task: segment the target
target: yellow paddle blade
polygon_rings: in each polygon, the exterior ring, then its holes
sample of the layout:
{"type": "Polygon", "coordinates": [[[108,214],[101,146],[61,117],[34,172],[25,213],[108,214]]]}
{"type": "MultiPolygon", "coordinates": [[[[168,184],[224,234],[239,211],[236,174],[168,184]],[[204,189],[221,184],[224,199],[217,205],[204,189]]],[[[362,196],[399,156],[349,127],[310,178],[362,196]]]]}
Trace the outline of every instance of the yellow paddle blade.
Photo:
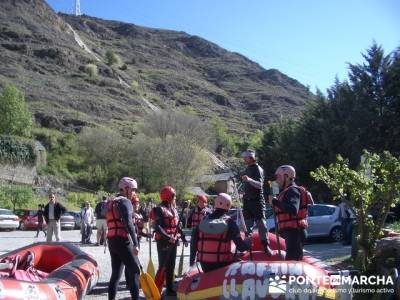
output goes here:
{"type": "Polygon", "coordinates": [[[152,277],[153,281],[155,277],[155,269],[152,261],[151,259],[151,257],[147,266],[147,273],[152,277]]]}
{"type": "Polygon", "coordinates": [[[160,300],[161,298],[160,294],[157,288],[153,279],[148,273],[144,273],[142,272],[139,279],[140,281],[140,285],[145,296],[147,300],[160,300]]]}

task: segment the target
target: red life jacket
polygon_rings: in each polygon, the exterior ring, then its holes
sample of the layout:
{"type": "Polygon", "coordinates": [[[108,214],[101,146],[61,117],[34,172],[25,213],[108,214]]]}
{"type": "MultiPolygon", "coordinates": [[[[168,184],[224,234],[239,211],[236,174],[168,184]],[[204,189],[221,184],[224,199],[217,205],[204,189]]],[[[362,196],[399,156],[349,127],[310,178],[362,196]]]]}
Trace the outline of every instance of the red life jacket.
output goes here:
{"type": "MultiPolygon", "coordinates": [[[[164,206],[158,206],[158,208],[162,210],[161,211],[164,226],[163,227],[164,231],[169,235],[175,237],[177,237],[178,233],[178,227],[179,219],[177,210],[173,207],[168,208],[164,206]]],[[[163,239],[161,235],[156,230],[155,235],[155,240],[158,241],[163,239]]],[[[152,213],[151,216],[154,220],[155,214],[156,213],[152,213]]]]}
{"type": "Polygon", "coordinates": [[[143,217],[141,214],[137,213],[133,213],[133,224],[135,224],[140,231],[143,230],[144,226],[144,222],[143,217]]]}
{"type": "Polygon", "coordinates": [[[193,211],[192,214],[192,218],[191,227],[194,228],[198,226],[199,224],[203,219],[206,215],[207,210],[206,209],[206,208],[201,209],[201,208],[197,206],[193,211]]]}
{"type": "Polygon", "coordinates": [[[296,229],[299,228],[304,229],[308,227],[307,217],[308,215],[308,204],[313,204],[312,196],[304,187],[300,186],[292,186],[294,185],[288,187],[279,194],[278,199],[279,201],[283,201],[283,199],[287,191],[291,188],[295,188],[299,190],[300,194],[300,199],[299,210],[297,215],[292,215],[287,213],[276,207],[275,208],[277,216],[279,229],[280,231],[285,229],[292,228],[296,229]]]}
{"type": "Polygon", "coordinates": [[[124,223],[122,222],[121,217],[121,216],[118,205],[119,205],[119,201],[124,197],[120,196],[119,196],[107,202],[107,211],[106,216],[108,232],[107,233],[107,238],[111,238],[117,236],[125,238],[127,238],[128,234],[127,230],[124,223]]]}
{"type": "Polygon", "coordinates": [[[229,262],[233,261],[232,245],[232,241],[228,237],[228,221],[231,217],[225,216],[219,219],[210,219],[206,217],[200,222],[199,227],[199,236],[197,244],[197,257],[198,261],[208,263],[229,262]],[[210,225],[206,224],[211,222],[218,222],[220,226],[220,230],[214,230],[216,226],[214,225],[209,226],[210,225]],[[211,230],[206,230],[207,226],[211,230]],[[216,232],[218,233],[211,233],[216,232]]]}

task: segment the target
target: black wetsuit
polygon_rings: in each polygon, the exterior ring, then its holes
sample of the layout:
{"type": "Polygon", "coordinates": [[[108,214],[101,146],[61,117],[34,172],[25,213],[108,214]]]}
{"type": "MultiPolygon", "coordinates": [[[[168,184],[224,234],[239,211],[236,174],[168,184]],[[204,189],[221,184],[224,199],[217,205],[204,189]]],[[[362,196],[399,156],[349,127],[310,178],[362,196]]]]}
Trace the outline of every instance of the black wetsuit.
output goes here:
{"type": "MultiPolygon", "coordinates": [[[[240,231],[237,225],[234,220],[228,218],[228,227],[227,238],[235,243],[237,250],[242,251],[240,252],[246,251],[250,249],[250,245],[243,240],[240,235],[240,231]]],[[[190,247],[190,265],[193,265],[195,261],[197,252],[197,245],[199,238],[199,226],[193,229],[191,244],[190,247]]],[[[204,272],[208,272],[228,265],[232,263],[232,261],[221,262],[211,263],[205,263],[200,261],[201,266],[204,272]]],[[[226,213],[226,211],[218,208],[212,213],[207,217],[213,219],[219,219],[223,217],[226,213]]]]}
{"type": "MultiPolygon", "coordinates": [[[[280,235],[285,239],[286,245],[286,260],[302,260],[303,256],[303,245],[307,235],[306,229],[298,228],[287,228],[279,231],[280,235]]],[[[279,208],[285,213],[292,215],[297,215],[299,210],[300,202],[300,191],[296,188],[294,188],[295,184],[296,183],[292,183],[291,185],[285,193],[282,200],[273,199],[273,205],[279,208]]]]}
{"type": "Polygon", "coordinates": [[[246,175],[250,178],[258,183],[260,185],[256,187],[249,182],[244,182],[243,209],[243,214],[246,224],[247,229],[250,230],[253,226],[254,223],[256,223],[258,229],[261,242],[265,245],[269,245],[268,234],[268,228],[266,227],[265,216],[265,201],[263,193],[264,173],[263,169],[256,163],[248,166],[247,167],[243,175],[246,175]]]}
{"type": "Polygon", "coordinates": [[[133,208],[131,201],[126,198],[122,198],[119,202],[119,206],[118,206],[122,221],[124,223],[133,243],[131,243],[129,238],[125,238],[118,236],[108,238],[108,244],[111,257],[112,272],[108,288],[108,300],[114,300],[116,295],[118,284],[123,271],[123,267],[125,266],[128,275],[127,284],[131,294],[132,299],[139,299],[139,278],[140,272],[137,260],[134,256],[133,251],[134,246],[138,247],[138,242],[137,237],[132,220],[133,208]]]}
{"type": "MultiPolygon", "coordinates": [[[[171,295],[175,294],[173,287],[173,281],[175,266],[177,252],[177,248],[178,242],[174,244],[170,243],[169,240],[174,237],[167,234],[165,230],[165,226],[161,210],[162,209],[158,206],[153,209],[154,211],[154,231],[161,236],[160,240],[156,241],[158,255],[159,265],[159,269],[165,265],[166,271],[166,281],[167,295],[171,295]]],[[[186,243],[186,239],[181,229],[179,221],[179,225],[177,231],[181,236],[182,241],[186,243]]],[[[170,206],[169,202],[164,201],[159,205],[169,208],[170,206]]]]}

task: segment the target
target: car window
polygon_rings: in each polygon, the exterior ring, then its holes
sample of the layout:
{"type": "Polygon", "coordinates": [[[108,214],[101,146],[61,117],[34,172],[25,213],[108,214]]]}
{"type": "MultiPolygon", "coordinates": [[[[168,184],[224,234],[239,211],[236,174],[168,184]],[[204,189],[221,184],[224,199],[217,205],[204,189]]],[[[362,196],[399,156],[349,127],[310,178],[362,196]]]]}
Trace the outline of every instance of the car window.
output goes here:
{"type": "Polygon", "coordinates": [[[316,205],[318,206],[313,206],[312,210],[312,214],[309,215],[311,216],[320,216],[331,215],[335,212],[335,208],[334,207],[324,206],[316,205]]]}
{"type": "Polygon", "coordinates": [[[34,216],[36,213],[36,211],[29,211],[29,216],[34,216]]]}
{"type": "Polygon", "coordinates": [[[12,211],[8,210],[0,210],[0,215],[14,215],[14,213],[12,211]]]}

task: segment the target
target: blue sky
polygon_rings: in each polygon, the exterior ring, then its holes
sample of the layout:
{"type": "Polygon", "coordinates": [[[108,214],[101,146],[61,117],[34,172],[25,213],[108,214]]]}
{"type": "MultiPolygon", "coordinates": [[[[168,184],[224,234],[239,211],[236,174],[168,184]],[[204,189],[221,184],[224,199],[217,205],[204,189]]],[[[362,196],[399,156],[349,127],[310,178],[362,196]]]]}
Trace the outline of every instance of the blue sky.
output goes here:
{"type": "MultiPolygon", "coordinates": [[[[310,87],[313,92],[316,86],[324,91],[332,85],[336,76],[341,80],[347,79],[347,63],[362,63],[361,53],[371,46],[374,39],[388,53],[400,46],[400,1],[396,0],[249,0],[102,0],[81,0],[81,11],[85,14],[111,20],[119,20],[143,26],[181,31],[200,36],[217,44],[226,49],[240,53],[268,69],[274,68],[310,87]]],[[[74,0],[45,0],[57,11],[71,13],[74,5],[74,0]]]]}

